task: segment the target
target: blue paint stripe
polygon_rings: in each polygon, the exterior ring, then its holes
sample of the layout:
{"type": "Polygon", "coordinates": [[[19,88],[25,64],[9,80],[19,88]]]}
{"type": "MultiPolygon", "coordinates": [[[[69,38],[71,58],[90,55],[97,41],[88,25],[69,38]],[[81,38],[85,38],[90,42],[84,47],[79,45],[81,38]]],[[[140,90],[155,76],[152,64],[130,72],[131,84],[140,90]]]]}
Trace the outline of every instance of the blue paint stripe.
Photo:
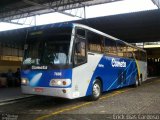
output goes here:
{"type": "MultiPolygon", "coordinates": [[[[119,77],[118,75],[118,77],[111,85],[107,90],[107,91],[110,90],[110,89],[117,81],[119,77]]],[[[131,63],[133,63],[133,61],[131,62],[130,63],[126,68],[124,71],[130,67],[131,63]]],[[[119,75],[121,76],[123,73],[123,72],[119,75]]]]}
{"type": "MultiPolygon", "coordinates": [[[[127,79],[130,77],[129,82],[128,80],[128,85],[129,85],[131,80],[131,76],[133,73],[132,71],[131,75],[128,76],[127,79]]],[[[136,66],[135,65],[132,69],[133,72],[133,69],[137,70],[136,66]]],[[[135,71],[134,70],[134,72],[135,72],[135,71]]]]}
{"type": "MultiPolygon", "coordinates": [[[[130,76],[138,70],[136,69],[132,72],[133,73],[128,76],[128,77],[132,77],[130,76]]],[[[129,80],[128,84],[129,86],[129,82],[130,82],[129,80]]]]}
{"type": "MultiPolygon", "coordinates": [[[[130,77],[132,77],[130,76],[138,70],[136,69],[135,69],[126,79],[126,80],[130,77]]],[[[123,87],[121,85],[123,84],[121,84],[116,88],[118,88],[123,87]]],[[[130,82],[129,80],[128,84],[129,86],[129,82],[130,82]]]]}

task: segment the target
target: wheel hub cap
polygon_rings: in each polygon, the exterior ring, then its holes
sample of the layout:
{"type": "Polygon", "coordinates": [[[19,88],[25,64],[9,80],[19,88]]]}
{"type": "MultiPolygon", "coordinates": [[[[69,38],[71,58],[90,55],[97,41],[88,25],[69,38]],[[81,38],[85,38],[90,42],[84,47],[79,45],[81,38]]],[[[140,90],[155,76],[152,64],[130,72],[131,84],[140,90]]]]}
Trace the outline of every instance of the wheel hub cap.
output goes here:
{"type": "Polygon", "coordinates": [[[93,87],[93,94],[96,98],[97,97],[100,95],[100,86],[97,84],[96,83],[93,87]]]}

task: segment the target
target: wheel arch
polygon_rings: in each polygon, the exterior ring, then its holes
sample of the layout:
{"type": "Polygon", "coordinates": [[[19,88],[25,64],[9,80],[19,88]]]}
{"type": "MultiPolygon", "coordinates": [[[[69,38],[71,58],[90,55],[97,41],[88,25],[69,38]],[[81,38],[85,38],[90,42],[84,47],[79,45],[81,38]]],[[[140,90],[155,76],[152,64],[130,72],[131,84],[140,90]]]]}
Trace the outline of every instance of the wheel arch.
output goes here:
{"type": "Polygon", "coordinates": [[[97,81],[95,80],[99,80],[101,84],[101,90],[103,93],[103,81],[101,77],[99,76],[95,76],[97,77],[92,77],[92,78],[89,84],[86,92],[86,96],[88,96],[92,94],[92,88],[93,84],[97,81]]]}

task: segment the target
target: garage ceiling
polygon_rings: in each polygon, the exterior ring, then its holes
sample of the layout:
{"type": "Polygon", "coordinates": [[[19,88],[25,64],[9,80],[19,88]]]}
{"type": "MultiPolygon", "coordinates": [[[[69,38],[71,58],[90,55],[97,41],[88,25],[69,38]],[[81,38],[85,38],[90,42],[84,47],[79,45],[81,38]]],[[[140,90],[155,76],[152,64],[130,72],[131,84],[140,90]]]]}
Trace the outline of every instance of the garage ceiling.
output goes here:
{"type": "Polygon", "coordinates": [[[66,14],[68,14],[63,11],[65,10],[77,8],[94,5],[99,4],[107,3],[112,2],[121,1],[119,0],[1,0],[0,3],[0,22],[8,22],[14,19],[18,19],[32,16],[37,15],[54,12],[60,12],[66,14]]]}
{"type": "MultiPolygon", "coordinates": [[[[152,10],[148,11],[138,12],[132,13],[122,14],[110,16],[100,17],[88,19],[81,20],[75,21],[70,21],[73,23],[79,23],[84,24],[104,32],[111,35],[128,42],[130,43],[143,42],[153,42],[160,41],[160,33],[159,35],[160,27],[160,10],[152,10]]],[[[14,43],[17,41],[24,42],[27,30],[31,31],[35,29],[44,29],[53,25],[41,25],[43,26],[39,26],[30,28],[25,28],[16,30],[12,30],[8,31],[0,32],[0,41],[3,42],[10,42],[14,43]]]]}

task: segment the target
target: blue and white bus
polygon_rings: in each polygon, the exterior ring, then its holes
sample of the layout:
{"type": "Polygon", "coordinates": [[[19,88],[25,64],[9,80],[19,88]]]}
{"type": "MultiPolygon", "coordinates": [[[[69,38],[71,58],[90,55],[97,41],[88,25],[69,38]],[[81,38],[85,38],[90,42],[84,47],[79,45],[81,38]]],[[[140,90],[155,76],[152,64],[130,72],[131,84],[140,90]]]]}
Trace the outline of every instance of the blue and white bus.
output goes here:
{"type": "Polygon", "coordinates": [[[64,23],[59,24],[55,24],[48,26],[50,27],[43,26],[28,32],[26,42],[24,48],[24,59],[23,59],[21,76],[22,78],[21,84],[22,92],[27,94],[31,94],[44,95],[64,98],[73,99],[81,97],[87,96],[93,100],[97,100],[100,96],[102,92],[120,88],[131,85],[139,86],[142,82],[146,80],[147,74],[146,51],[125,42],[109,35],[84,25],[78,24],[64,23]]]}

